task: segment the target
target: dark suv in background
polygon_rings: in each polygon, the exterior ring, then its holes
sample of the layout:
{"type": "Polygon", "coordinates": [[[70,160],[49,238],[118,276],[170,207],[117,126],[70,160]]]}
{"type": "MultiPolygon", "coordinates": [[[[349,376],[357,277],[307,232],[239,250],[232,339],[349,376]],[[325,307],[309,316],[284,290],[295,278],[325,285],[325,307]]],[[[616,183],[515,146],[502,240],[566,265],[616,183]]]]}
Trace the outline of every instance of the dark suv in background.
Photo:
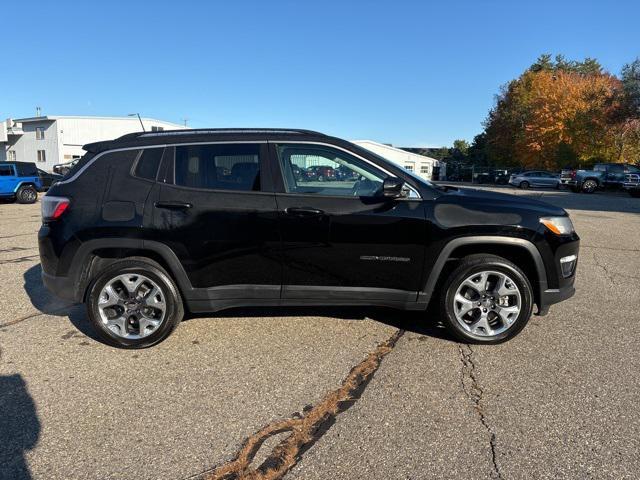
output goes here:
{"type": "Polygon", "coordinates": [[[312,305],[373,305],[424,311],[433,297],[439,300],[442,321],[456,337],[465,342],[497,343],[515,336],[527,323],[536,304],[539,314],[573,294],[579,239],[565,210],[525,197],[431,184],[392,163],[350,142],[306,130],[225,130],[189,130],[139,133],[85,146],[88,153],[43,199],[39,246],[45,286],[60,296],[87,305],[88,314],[102,338],[117,346],[133,348],[151,346],[168,336],[182,319],[185,308],[192,312],[210,312],[237,306],[312,305]],[[295,172],[318,163],[343,173],[329,182],[302,182],[295,172]]]}

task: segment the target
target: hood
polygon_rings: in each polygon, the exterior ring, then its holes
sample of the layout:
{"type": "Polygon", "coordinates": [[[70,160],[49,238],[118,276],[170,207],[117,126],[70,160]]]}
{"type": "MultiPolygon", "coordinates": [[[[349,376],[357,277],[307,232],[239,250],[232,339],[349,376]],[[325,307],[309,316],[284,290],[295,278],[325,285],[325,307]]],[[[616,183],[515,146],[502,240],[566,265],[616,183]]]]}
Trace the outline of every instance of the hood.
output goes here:
{"type": "Polygon", "coordinates": [[[435,222],[444,227],[453,227],[502,225],[507,226],[518,226],[536,229],[539,224],[539,218],[543,216],[561,216],[566,215],[566,210],[528,196],[498,193],[489,191],[450,187],[447,191],[436,199],[433,212],[435,222]]]}
{"type": "Polygon", "coordinates": [[[450,197],[459,198],[461,202],[468,203],[471,207],[476,201],[480,204],[487,206],[506,207],[510,210],[520,208],[538,212],[542,215],[551,216],[558,216],[567,215],[566,210],[535,198],[530,195],[518,195],[502,193],[484,190],[479,190],[471,188],[448,187],[450,189],[446,192],[445,197],[450,197]]]}

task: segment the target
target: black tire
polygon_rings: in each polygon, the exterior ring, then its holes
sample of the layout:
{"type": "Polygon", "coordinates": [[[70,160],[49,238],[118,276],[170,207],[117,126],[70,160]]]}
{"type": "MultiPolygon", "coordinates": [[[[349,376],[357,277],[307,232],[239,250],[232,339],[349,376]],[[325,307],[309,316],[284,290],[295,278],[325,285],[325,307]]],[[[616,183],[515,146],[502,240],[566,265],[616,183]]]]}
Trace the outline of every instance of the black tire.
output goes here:
{"type": "Polygon", "coordinates": [[[462,259],[443,284],[443,294],[440,300],[440,307],[442,320],[451,334],[459,340],[466,343],[487,344],[496,344],[504,342],[514,337],[521,332],[528,322],[532,314],[534,301],[532,286],[525,273],[517,266],[505,258],[487,254],[477,254],[468,256],[462,259]],[[466,330],[459,324],[454,312],[454,297],[459,286],[468,276],[487,270],[500,272],[508,275],[516,285],[521,293],[521,308],[517,318],[513,322],[510,327],[501,333],[490,337],[476,335],[466,330]]]}
{"type": "Polygon", "coordinates": [[[151,260],[136,257],[129,259],[124,259],[110,265],[93,281],[87,295],[86,304],[88,315],[101,339],[109,344],[120,348],[131,349],[147,348],[161,342],[169,336],[181,321],[184,315],[184,307],[180,293],[174,281],[160,265],[151,260]],[[129,339],[121,337],[107,328],[103,323],[98,308],[98,300],[101,292],[107,283],[115,277],[125,273],[139,273],[149,278],[159,286],[165,299],[166,308],[165,319],[155,331],[147,336],[139,339],[129,339]]]}
{"type": "Polygon", "coordinates": [[[520,189],[528,189],[530,186],[529,182],[525,181],[524,181],[520,183],[519,186],[520,189]]]}
{"type": "Polygon", "coordinates": [[[629,189],[628,192],[630,196],[636,198],[640,198],[640,189],[629,189]]]}
{"type": "Polygon", "coordinates": [[[595,180],[589,179],[588,179],[583,183],[582,188],[582,192],[585,193],[594,193],[597,188],[598,188],[598,184],[595,180]]]}
{"type": "Polygon", "coordinates": [[[29,185],[22,185],[16,193],[16,201],[21,204],[32,204],[36,202],[38,197],[37,190],[33,186],[29,185]]]}
{"type": "Polygon", "coordinates": [[[322,182],[324,181],[324,177],[323,175],[319,175],[318,177],[318,181],[322,182]]]}

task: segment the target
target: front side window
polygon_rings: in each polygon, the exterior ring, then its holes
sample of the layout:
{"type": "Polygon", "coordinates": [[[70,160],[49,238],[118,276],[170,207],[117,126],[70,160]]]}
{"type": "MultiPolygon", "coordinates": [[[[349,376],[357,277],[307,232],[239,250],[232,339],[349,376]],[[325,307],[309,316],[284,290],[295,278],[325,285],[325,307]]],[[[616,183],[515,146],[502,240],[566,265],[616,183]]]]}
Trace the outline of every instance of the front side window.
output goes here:
{"type": "Polygon", "coordinates": [[[380,193],[386,174],[367,162],[340,150],[324,146],[297,144],[282,144],[277,146],[277,152],[284,176],[286,189],[288,193],[312,194],[334,196],[374,196],[380,193]]]}
{"type": "Polygon", "coordinates": [[[199,145],[179,146],[175,147],[175,184],[186,187],[217,190],[254,191],[260,191],[260,144],[212,144],[210,145],[199,145]]]}
{"type": "Polygon", "coordinates": [[[44,135],[44,127],[36,127],[36,139],[38,140],[42,140],[45,138],[44,135]]]}
{"type": "Polygon", "coordinates": [[[37,153],[37,161],[40,162],[46,162],[46,157],[45,150],[38,150],[37,153]]]}

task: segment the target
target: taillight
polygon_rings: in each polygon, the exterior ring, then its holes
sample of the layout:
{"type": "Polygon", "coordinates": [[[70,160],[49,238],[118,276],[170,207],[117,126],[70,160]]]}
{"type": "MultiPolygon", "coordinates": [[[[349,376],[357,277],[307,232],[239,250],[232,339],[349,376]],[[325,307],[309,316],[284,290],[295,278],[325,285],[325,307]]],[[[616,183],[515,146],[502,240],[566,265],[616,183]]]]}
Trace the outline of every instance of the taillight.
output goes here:
{"type": "Polygon", "coordinates": [[[70,199],[63,197],[49,196],[45,195],[42,199],[41,206],[42,217],[43,221],[49,221],[56,220],[61,217],[70,205],[70,199]]]}

